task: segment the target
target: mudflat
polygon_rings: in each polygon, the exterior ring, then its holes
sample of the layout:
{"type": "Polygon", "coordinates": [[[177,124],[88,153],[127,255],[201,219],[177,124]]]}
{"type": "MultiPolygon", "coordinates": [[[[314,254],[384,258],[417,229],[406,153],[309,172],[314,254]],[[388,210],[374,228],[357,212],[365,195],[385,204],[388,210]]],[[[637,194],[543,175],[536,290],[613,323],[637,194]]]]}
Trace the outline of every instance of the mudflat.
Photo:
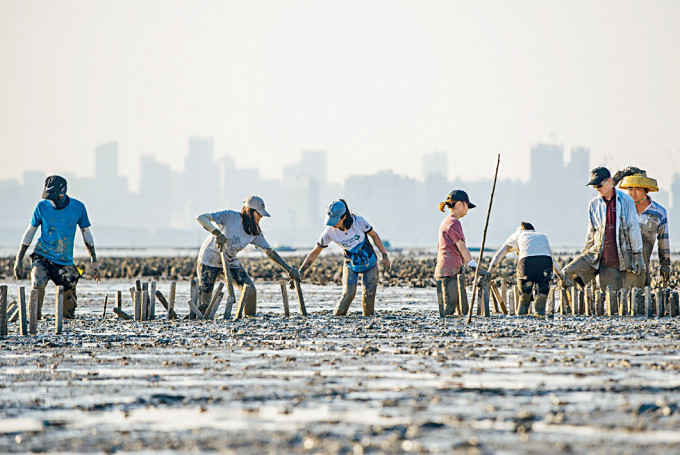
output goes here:
{"type": "MultiPolygon", "coordinates": [[[[289,293],[292,317],[284,319],[278,283],[258,283],[258,316],[237,321],[193,321],[181,319],[187,313],[188,282],[179,282],[176,308],[181,318],[169,322],[158,304],[156,321],[139,322],[121,321],[111,312],[113,291],[129,289],[130,281],[108,280],[99,284],[84,280],[79,286],[78,319],[65,322],[63,335],[53,335],[54,287],[49,286],[37,336],[19,337],[16,322],[10,325],[10,335],[0,341],[0,452],[33,452],[214,451],[230,453],[592,453],[677,453],[680,447],[680,331],[677,318],[555,316],[553,320],[509,316],[475,317],[469,326],[459,317],[439,319],[434,288],[379,287],[375,318],[362,318],[358,295],[347,318],[332,317],[332,308],[342,289],[337,285],[303,285],[309,317],[300,317],[294,293],[289,293]],[[109,294],[107,316],[101,317],[105,293],[109,294]]],[[[159,282],[158,289],[166,294],[169,282],[159,282]]],[[[10,296],[16,296],[16,285],[25,283],[10,283],[10,296]]],[[[130,313],[129,292],[122,308],[130,313]]]]}

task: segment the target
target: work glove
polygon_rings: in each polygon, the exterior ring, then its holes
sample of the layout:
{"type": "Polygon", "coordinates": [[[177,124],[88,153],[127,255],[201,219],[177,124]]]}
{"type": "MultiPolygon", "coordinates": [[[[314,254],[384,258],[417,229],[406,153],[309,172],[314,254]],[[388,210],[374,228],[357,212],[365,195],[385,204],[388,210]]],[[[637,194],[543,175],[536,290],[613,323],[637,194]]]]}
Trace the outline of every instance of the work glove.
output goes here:
{"type": "Polygon", "coordinates": [[[225,244],[227,240],[225,236],[220,231],[219,233],[215,235],[215,242],[217,246],[219,251],[222,251],[225,244]]]}
{"type": "Polygon", "coordinates": [[[572,284],[570,280],[566,274],[564,274],[563,278],[561,278],[562,283],[564,287],[565,288],[569,288],[573,285],[572,284]]]}
{"type": "Polygon", "coordinates": [[[615,187],[624,177],[636,174],[645,173],[645,171],[633,166],[630,166],[622,170],[617,171],[612,178],[613,184],[615,187]]]}
{"type": "Polygon", "coordinates": [[[301,276],[300,273],[297,268],[293,267],[291,267],[288,272],[288,275],[291,280],[300,280],[301,276]]]}
{"type": "Polygon", "coordinates": [[[299,270],[298,272],[296,268],[298,276],[297,278],[290,276],[290,271],[289,273],[290,279],[289,277],[288,285],[291,290],[295,289],[295,280],[299,280],[298,281],[302,280],[302,279],[308,268],[309,267],[303,265],[299,270]]]}
{"type": "Polygon", "coordinates": [[[382,268],[384,272],[388,272],[389,271],[391,266],[387,253],[386,253],[382,255],[382,260],[381,262],[382,268]]]}
{"type": "Polygon", "coordinates": [[[474,271],[477,267],[477,263],[473,257],[466,265],[470,271],[471,270],[474,271]]]}
{"type": "Polygon", "coordinates": [[[14,275],[15,279],[19,280],[23,279],[23,262],[21,259],[17,258],[15,260],[14,267],[13,272],[14,270],[14,275]]]}
{"type": "Polygon", "coordinates": [[[633,261],[632,265],[634,274],[641,274],[645,272],[646,268],[641,252],[637,253],[633,253],[633,261]]]}
{"type": "Polygon", "coordinates": [[[91,274],[94,280],[98,282],[101,280],[101,274],[100,267],[98,263],[99,262],[95,262],[91,264],[91,274]]]}
{"type": "Polygon", "coordinates": [[[661,264],[660,267],[660,274],[662,278],[662,281],[667,284],[668,283],[670,279],[671,269],[670,264],[661,264]]]}

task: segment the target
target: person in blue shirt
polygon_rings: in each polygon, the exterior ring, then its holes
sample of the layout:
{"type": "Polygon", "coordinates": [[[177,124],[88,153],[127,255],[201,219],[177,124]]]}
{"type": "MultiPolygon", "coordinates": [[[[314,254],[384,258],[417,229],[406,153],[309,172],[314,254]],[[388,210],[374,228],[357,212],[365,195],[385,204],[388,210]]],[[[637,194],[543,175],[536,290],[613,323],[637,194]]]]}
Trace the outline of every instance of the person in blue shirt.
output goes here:
{"type": "Polygon", "coordinates": [[[30,256],[32,261],[31,275],[32,289],[38,290],[38,317],[40,318],[46,285],[51,281],[64,288],[63,317],[74,318],[77,305],[76,287],[80,274],[73,261],[73,250],[76,228],[79,227],[92,262],[91,273],[96,281],[100,281],[100,269],[97,260],[87,212],[83,203],[66,195],[67,183],[63,177],[54,175],[47,178],[42,196],[43,200],[36,205],[31,221],[24,235],[14,265],[14,274],[16,279],[23,279],[23,262],[24,256],[29,247],[38,228],[42,231],[33,252],[30,256]]]}

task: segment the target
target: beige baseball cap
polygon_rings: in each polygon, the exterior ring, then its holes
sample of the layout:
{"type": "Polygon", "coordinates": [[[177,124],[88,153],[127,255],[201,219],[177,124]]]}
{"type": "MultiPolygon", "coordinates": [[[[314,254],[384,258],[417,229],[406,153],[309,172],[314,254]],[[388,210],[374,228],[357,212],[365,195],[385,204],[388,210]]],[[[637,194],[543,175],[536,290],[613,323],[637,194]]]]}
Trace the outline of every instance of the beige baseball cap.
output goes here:
{"type": "Polygon", "coordinates": [[[262,198],[258,196],[249,196],[244,202],[244,206],[255,210],[262,216],[266,217],[270,217],[270,215],[265,209],[265,204],[262,198]]]}

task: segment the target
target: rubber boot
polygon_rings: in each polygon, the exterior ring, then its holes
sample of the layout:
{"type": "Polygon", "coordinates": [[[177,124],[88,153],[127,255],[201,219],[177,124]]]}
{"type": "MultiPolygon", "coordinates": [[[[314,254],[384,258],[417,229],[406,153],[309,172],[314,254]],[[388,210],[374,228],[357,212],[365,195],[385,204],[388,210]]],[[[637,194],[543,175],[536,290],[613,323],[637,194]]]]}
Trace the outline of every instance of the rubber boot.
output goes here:
{"type": "Polygon", "coordinates": [[[241,298],[243,302],[243,316],[254,316],[256,313],[256,308],[257,306],[256,301],[257,299],[256,294],[256,290],[253,286],[245,285],[242,291],[241,298]]]}
{"type": "Polygon", "coordinates": [[[547,299],[547,295],[543,294],[538,294],[534,304],[535,310],[537,314],[537,315],[542,317],[545,316],[546,304],[547,299]]]}
{"type": "Polygon", "coordinates": [[[362,301],[363,317],[369,317],[374,315],[374,307],[376,295],[362,295],[362,301]]]}
{"type": "Polygon", "coordinates": [[[528,313],[531,302],[531,297],[532,297],[531,293],[522,293],[520,298],[520,302],[519,315],[527,315],[528,313]]]}
{"type": "Polygon", "coordinates": [[[63,317],[67,319],[75,319],[75,310],[77,306],[77,297],[74,289],[69,289],[64,292],[63,311],[63,317]]]}

